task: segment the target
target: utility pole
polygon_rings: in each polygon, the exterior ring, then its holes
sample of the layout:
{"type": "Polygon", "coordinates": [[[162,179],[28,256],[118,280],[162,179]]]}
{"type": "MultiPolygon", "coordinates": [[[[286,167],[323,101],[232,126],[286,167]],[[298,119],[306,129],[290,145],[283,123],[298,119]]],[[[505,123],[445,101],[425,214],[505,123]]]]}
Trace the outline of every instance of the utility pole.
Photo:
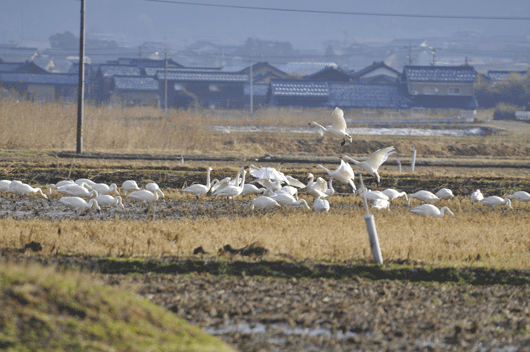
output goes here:
{"type": "Polygon", "coordinates": [[[432,63],[433,67],[435,64],[435,58],[436,48],[432,48],[432,52],[433,56],[432,63]]]}
{"type": "Polygon", "coordinates": [[[168,66],[167,55],[167,51],[166,49],[165,56],[165,101],[164,105],[166,114],[167,112],[167,99],[168,95],[167,80],[167,70],[168,66]]]}
{"type": "Polygon", "coordinates": [[[250,81],[250,111],[251,117],[253,114],[253,81],[252,62],[252,58],[250,55],[250,73],[249,77],[250,81]]]}
{"type": "Polygon", "coordinates": [[[80,30],[80,39],[79,62],[79,76],[78,99],[77,124],[77,142],[76,153],[79,154],[83,153],[83,139],[82,137],[83,127],[84,95],[84,75],[85,71],[84,68],[85,46],[85,30],[84,26],[85,10],[85,0],[81,0],[81,7],[80,30]]]}

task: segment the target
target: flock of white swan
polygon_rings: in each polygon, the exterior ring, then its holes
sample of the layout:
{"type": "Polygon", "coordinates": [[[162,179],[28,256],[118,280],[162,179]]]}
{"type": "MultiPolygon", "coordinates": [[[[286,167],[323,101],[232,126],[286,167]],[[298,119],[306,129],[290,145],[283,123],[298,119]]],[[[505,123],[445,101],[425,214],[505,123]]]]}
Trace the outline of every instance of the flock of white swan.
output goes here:
{"type": "MultiPolygon", "coordinates": [[[[340,164],[332,171],[319,164],[316,168],[325,170],[329,177],[328,181],[321,177],[316,178],[310,173],[306,184],[280,171],[281,168],[249,166],[248,172],[255,180],[246,183],[247,171],[242,166],[234,179],[227,177],[221,180],[210,180],[212,167],[206,169],[206,184],[193,184],[183,189],[185,193],[193,195],[198,199],[210,194],[214,197],[233,199],[237,197],[257,195],[250,203],[250,209],[270,209],[285,206],[292,206],[326,212],[331,208],[327,198],[334,194],[333,184],[334,180],[351,186],[353,192],[372,204],[373,209],[389,209],[391,202],[398,198],[405,197],[408,206],[411,198],[418,200],[425,204],[409,209],[412,213],[423,216],[443,217],[446,213],[454,217],[453,212],[446,206],[439,208],[430,203],[453,198],[454,194],[450,189],[442,188],[434,194],[429,191],[423,190],[410,194],[392,189],[381,191],[372,191],[363,187],[358,190],[354,182],[355,174],[349,162],[358,167],[364,172],[373,176],[379,185],[380,179],[378,169],[392,154],[396,153],[394,145],[374,151],[365,161],[358,161],[345,155],[341,156],[340,164]],[[298,199],[298,192],[301,188],[314,199],[311,208],[305,199],[298,199]]],[[[0,180],[0,191],[20,196],[31,194],[37,194],[46,199],[54,191],[62,195],[59,202],[80,212],[112,206],[124,209],[123,200],[115,183],[109,185],[86,179],[64,180],[57,183],[48,185],[48,194],[44,194],[40,188],[35,188],[20,181],[0,180]]],[[[144,190],[140,188],[135,180],[127,180],[122,183],[121,187],[127,199],[151,205],[160,198],[164,198],[164,194],[156,183],[147,183],[144,190]]],[[[511,203],[512,199],[522,202],[530,201],[530,194],[525,191],[517,191],[502,198],[498,196],[484,197],[479,189],[470,195],[470,200],[493,208],[504,205],[513,210],[511,203]]],[[[319,133],[341,138],[343,146],[347,139],[351,142],[353,138],[346,133],[346,124],[343,111],[338,107],[332,113],[333,126],[325,127],[313,121],[310,125],[316,126],[319,133]]]]}

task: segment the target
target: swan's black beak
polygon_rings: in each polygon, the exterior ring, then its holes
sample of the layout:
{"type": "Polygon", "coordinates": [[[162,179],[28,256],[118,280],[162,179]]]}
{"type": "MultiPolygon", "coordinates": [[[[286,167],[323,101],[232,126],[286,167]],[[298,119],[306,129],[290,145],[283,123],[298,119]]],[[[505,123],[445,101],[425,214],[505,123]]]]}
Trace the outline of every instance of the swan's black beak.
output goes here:
{"type": "Polygon", "coordinates": [[[342,147],[345,143],[345,139],[343,139],[343,143],[342,141],[341,145],[342,147]]]}

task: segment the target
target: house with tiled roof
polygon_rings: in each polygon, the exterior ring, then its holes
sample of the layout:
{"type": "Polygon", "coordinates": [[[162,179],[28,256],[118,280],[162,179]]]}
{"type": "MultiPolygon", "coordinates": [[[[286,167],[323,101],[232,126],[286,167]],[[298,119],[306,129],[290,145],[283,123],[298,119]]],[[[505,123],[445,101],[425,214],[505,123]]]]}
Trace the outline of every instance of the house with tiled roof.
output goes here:
{"type": "Polygon", "coordinates": [[[374,84],[356,84],[336,82],[329,82],[329,99],[326,105],[331,107],[352,108],[385,109],[408,109],[412,101],[408,96],[401,86],[394,84],[390,85],[374,84]]]}
{"type": "Polygon", "coordinates": [[[271,104],[277,106],[295,106],[316,107],[325,106],[325,105],[329,99],[329,91],[328,82],[322,81],[294,80],[272,80],[270,83],[271,94],[270,101],[271,104]]]}
{"type": "Polygon", "coordinates": [[[392,84],[397,84],[401,73],[393,68],[385,64],[383,61],[379,62],[374,61],[371,65],[351,74],[350,76],[352,81],[355,83],[368,84],[381,84],[385,85],[392,84]]]}
{"type": "MultiPolygon", "coordinates": [[[[269,83],[273,79],[285,79],[290,78],[289,74],[271,65],[267,62],[258,62],[252,65],[252,71],[253,83],[269,83]]],[[[238,72],[245,74],[250,75],[250,66],[238,72]]]]}
{"type": "Polygon", "coordinates": [[[500,81],[507,80],[511,77],[523,78],[527,77],[528,71],[524,70],[519,71],[499,70],[488,70],[488,71],[485,77],[491,81],[500,81]]]}
{"type": "MultiPolygon", "coordinates": [[[[270,84],[266,83],[253,83],[252,88],[252,95],[253,107],[263,107],[269,105],[270,95],[270,84]]],[[[245,101],[250,102],[250,93],[251,91],[249,82],[244,85],[244,91],[245,101]]]]}
{"type": "Polygon", "coordinates": [[[314,81],[342,82],[351,82],[352,79],[349,73],[345,72],[339,67],[332,66],[328,66],[312,74],[303,77],[305,80],[314,81]]]}
{"type": "Polygon", "coordinates": [[[399,80],[406,85],[408,94],[410,95],[413,101],[411,105],[415,107],[432,108],[456,108],[460,109],[473,110],[477,108],[478,104],[474,94],[474,84],[477,80],[477,73],[472,66],[465,65],[461,66],[405,66],[399,80]]]}
{"type": "Polygon", "coordinates": [[[168,107],[188,107],[191,103],[196,103],[203,107],[210,108],[241,108],[248,104],[244,96],[244,85],[249,82],[248,75],[240,72],[230,72],[215,70],[198,70],[179,69],[168,71],[167,74],[163,71],[157,71],[156,78],[160,83],[161,96],[165,96],[166,79],[167,85],[168,107]]]}
{"type": "Polygon", "coordinates": [[[119,103],[125,106],[158,106],[160,102],[160,95],[159,82],[154,77],[146,76],[113,76],[113,86],[110,100],[115,103],[119,103]]]}
{"type": "Polygon", "coordinates": [[[67,101],[77,101],[78,76],[70,74],[51,73],[7,72],[0,72],[0,85],[5,89],[16,93],[23,97],[31,100],[44,102],[67,101]]]}
{"type": "Polygon", "coordinates": [[[0,72],[15,72],[36,73],[47,73],[49,72],[36,64],[32,61],[27,61],[25,62],[0,62],[0,72]]]}
{"type": "Polygon", "coordinates": [[[19,45],[5,44],[0,44],[0,58],[5,62],[22,62],[31,61],[39,55],[39,51],[38,48],[30,47],[23,47],[19,45]]]}
{"type": "Polygon", "coordinates": [[[101,102],[110,100],[112,93],[114,81],[113,78],[116,76],[141,76],[142,72],[140,68],[134,65],[121,65],[114,63],[110,64],[100,64],[95,78],[92,82],[93,88],[96,93],[95,96],[96,101],[101,102]]]}

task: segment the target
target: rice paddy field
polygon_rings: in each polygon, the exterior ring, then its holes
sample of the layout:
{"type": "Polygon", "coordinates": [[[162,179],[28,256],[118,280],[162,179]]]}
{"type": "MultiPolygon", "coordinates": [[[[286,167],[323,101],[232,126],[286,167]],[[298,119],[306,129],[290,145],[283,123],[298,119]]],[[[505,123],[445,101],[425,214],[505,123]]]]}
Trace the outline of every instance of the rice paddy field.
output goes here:
{"type": "MultiPolygon", "coordinates": [[[[148,108],[86,108],[83,155],[75,155],[76,129],[75,107],[5,101],[0,109],[0,149],[0,179],[19,180],[44,189],[60,180],[84,178],[107,184],[136,180],[140,186],[156,181],[166,196],[149,207],[126,198],[120,188],[125,209],[109,208],[79,214],[63,206],[55,192],[45,200],[35,195],[20,197],[0,192],[0,246],[4,261],[31,261],[88,268],[115,285],[134,280],[136,291],[242,350],[382,350],[407,348],[407,335],[414,341],[411,350],[482,350],[529,347],[528,303],[523,303],[518,312],[510,311],[510,299],[497,303],[501,324],[482,315],[484,311],[469,313],[477,325],[459,314],[443,318],[454,322],[423,331],[418,325],[407,332],[394,326],[405,321],[384,323],[373,316],[365,327],[349,313],[357,304],[345,300],[349,293],[373,286],[380,291],[385,284],[394,306],[382,306],[392,310],[403,295],[432,288],[432,300],[459,291],[447,282],[459,282],[467,293],[477,292],[478,273],[488,273],[487,286],[502,284],[513,297],[527,298],[530,260],[530,202],[512,201],[513,210],[503,206],[492,208],[470,201],[470,194],[479,188],[485,196],[504,196],[515,191],[530,191],[530,123],[491,120],[492,111],[479,111],[474,120],[455,124],[439,123],[440,119],[455,118],[455,112],[426,113],[419,122],[405,112],[382,112],[344,111],[350,129],[369,127],[376,130],[398,127],[405,130],[415,128],[434,130],[481,129],[485,133],[449,135],[381,134],[352,134],[353,142],[340,146],[341,140],[318,136],[307,124],[314,121],[329,125],[331,109],[266,109],[250,114],[239,111],[172,111],[167,114],[148,108]],[[381,181],[378,185],[372,176],[363,174],[364,185],[373,190],[393,188],[410,194],[423,189],[434,193],[444,187],[452,189],[456,197],[435,203],[452,209],[454,217],[420,217],[409,211],[421,202],[412,198],[409,206],[402,197],[394,201],[388,210],[369,209],[374,216],[384,265],[373,264],[364,218],[366,211],[362,199],[347,186],[334,180],[335,194],[328,198],[330,209],[327,214],[289,206],[271,210],[250,210],[251,197],[228,200],[206,195],[198,199],[181,191],[187,185],[206,182],[206,168],[213,167],[212,178],[234,177],[240,167],[281,165],[281,171],[307,184],[309,173],[329,179],[318,163],[334,171],[344,154],[364,161],[374,150],[393,145],[397,150],[380,169],[381,181]],[[322,307],[307,307],[305,313],[299,310],[304,301],[286,303],[286,316],[262,309],[279,298],[272,287],[290,286],[300,298],[324,283],[326,287],[355,285],[336,297],[323,291],[309,300],[337,300],[332,314],[351,318],[330,318],[322,307]],[[441,282],[444,289],[425,282],[399,288],[399,282],[409,282],[413,272],[442,273],[454,270],[456,278],[428,274],[429,281],[441,282]],[[250,283],[272,288],[269,292],[230,291],[250,283]],[[253,310],[231,305],[247,297],[253,310]],[[234,132],[233,126],[254,126],[252,131],[234,132]],[[306,279],[309,286],[291,283],[290,278],[306,279]],[[412,149],[417,151],[415,170],[411,171],[412,149]],[[172,299],[163,294],[176,289],[172,299]],[[198,300],[183,298],[193,293],[198,300]],[[195,284],[202,285],[206,297],[195,284]],[[224,287],[219,297],[216,287],[224,287]],[[121,275],[134,272],[142,276],[121,275]]],[[[433,306],[458,310],[463,301],[433,306]]],[[[301,189],[298,196],[311,205],[314,199],[301,189]]],[[[409,313],[419,319],[422,313],[415,306],[409,313]]],[[[364,299],[372,301],[377,297],[367,293],[364,299]]]]}

